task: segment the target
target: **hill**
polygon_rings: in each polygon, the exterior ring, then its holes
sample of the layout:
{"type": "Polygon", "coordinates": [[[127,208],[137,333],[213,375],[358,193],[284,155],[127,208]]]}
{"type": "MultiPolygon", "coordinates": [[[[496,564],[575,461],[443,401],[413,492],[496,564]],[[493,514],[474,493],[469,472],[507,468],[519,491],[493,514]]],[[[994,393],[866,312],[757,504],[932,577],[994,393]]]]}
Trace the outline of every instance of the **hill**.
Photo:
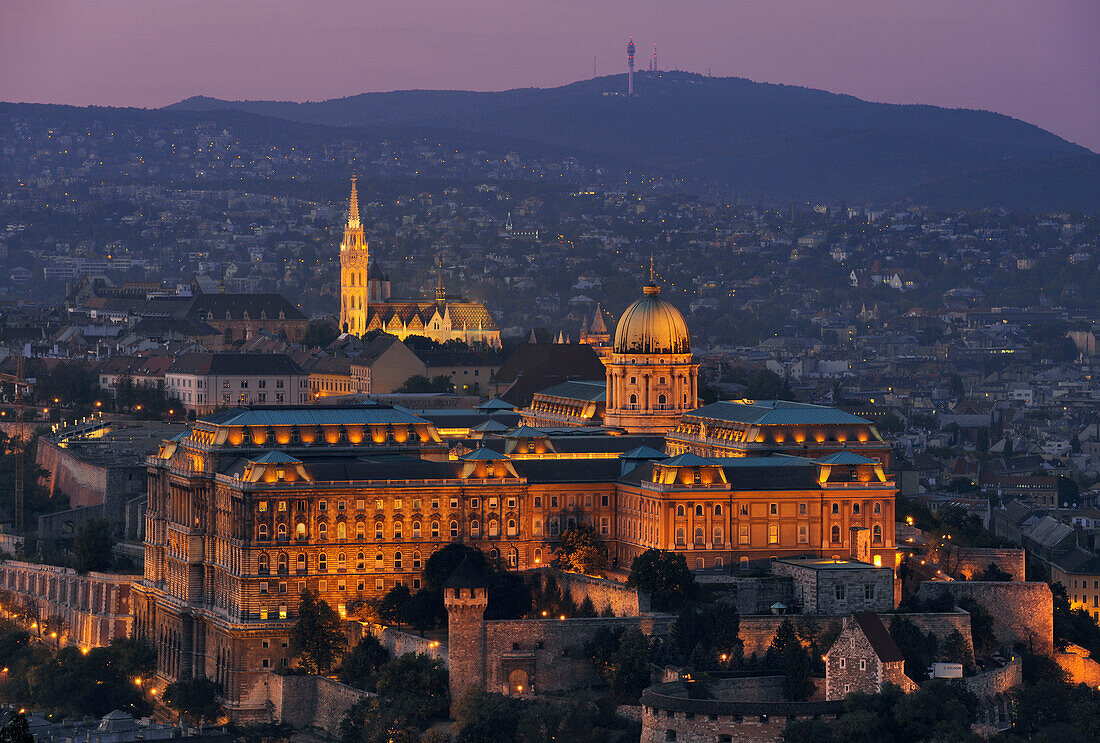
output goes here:
{"type": "Polygon", "coordinates": [[[1100,203],[1100,156],[1026,122],[986,111],[877,103],[809,88],[758,83],[738,78],[712,78],[686,73],[637,73],[635,97],[622,96],[623,75],[591,79],[552,89],[520,89],[500,92],[408,91],[366,94],[320,102],[227,101],[195,97],[167,107],[174,111],[234,110],[301,123],[360,128],[374,136],[398,136],[415,128],[482,140],[507,139],[512,144],[605,158],[643,171],[722,183],[747,200],[842,200],[883,202],[910,199],[934,205],[969,207],[1093,208],[1100,203]]]}

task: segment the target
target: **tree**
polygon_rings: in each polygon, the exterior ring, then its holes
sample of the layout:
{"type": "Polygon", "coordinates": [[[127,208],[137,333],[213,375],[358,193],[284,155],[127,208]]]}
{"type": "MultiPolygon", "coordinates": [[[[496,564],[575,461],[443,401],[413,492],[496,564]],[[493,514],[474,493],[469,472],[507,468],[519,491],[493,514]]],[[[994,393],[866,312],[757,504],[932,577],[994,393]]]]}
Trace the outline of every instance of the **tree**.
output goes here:
{"type": "Polygon", "coordinates": [[[339,680],[344,683],[355,687],[369,690],[373,688],[375,677],[378,671],[389,659],[389,653],[374,635],[366,635],[356,645],[342,660],[338,676],[339,680]]]}
{"type": "Polygon", "coordinates": [[[969,671],[974,670],[974,657],[970,644],[957,629],[945,638],[940,655],[943,662],[960,664],[969,671]]]}
{"type": "Polygon", "coordinates": [[[299,616],[291,630],[290,636],[291,648],[298,660],[300,667],[313,674],[324,674],[328,672],[343,653],[347,643],[342,620],[329,604],[312,591],[307,590],[301,594],[299,616]]]}
{"type": "Polygon", "coordinates": [[[926,635],[920,628],[911,621],[896,614],[891,620],[889,631],[892,638],[899,649],[904,659],[904,672],[910,679],[919,682],[926,678],[928,669],[937,655],[938,643],[935,635],[930,633],[926,635]]]}
{"type": "Polygon", "coordinates": [[[585,653],[601,678],[610,688],[616,699],[636,699],[641,690],[650,683],[650,667],[651,645],[649,638],[636,628],[614,630],[602,627],[585,646],[585,653]]]}
{"type": "Polygon", "coordinates": [[[455,708],[455,743],[513,743],[519,739],[519,718],[517,706],[512,700],[499,694],[493,694],[477,688],[472,688],[457,701],[455,708]]]}
{"type": "Polygon", "coordinates": [[[800,641],[796,641],[788,644],[784,651],[783,668],[785,675],[783,683],[784,698],[789,701],[804,701],[812,695],[816,685],[811,678],[811,663],[808,651],[803,646],[800,641]]]}
{"type": "Polygon", "coordinates": [[[530,589],[522,577],[513,572],[503,571],[498,571],[491,574],[487,580],[487,598],[488,602],[485,613],[485,619],[490,620],[513,619],[521,619],[531,611],[532,598],[530,589]]]}
{"type": "Polygon", "coordinates": [[[632,562],[628,585],[650,594],[652,609],[665,611],[679,607],[694,588],[694,577],[687,566],[686,558],[681,554],[651,548],[636,557],[632,562]]]}
{"type": "Polygon", "coordinates": [[[441,661],[422,654],[406,654],[394,659],[385,665],[379,673],[376,688],[380,703],[388,705],[400,704],[414,723],[421,726],[433,717],[446,713],[449,703],[448,680],[447,672],[441,661]]]}
{"type": "Polygon", "coordinates": [[[743,643],[739,637],[739,616],[734,606],[722,601],[700,607],[685,608],[681,611],[673,628],[673,637],[681,654],[681,663],[694,657],[701,661],[692,664],[701,670],[715,670],[737,665],[743,656],[743,643]]]}
{"type": "Polygon", "coordinates": [[[404,620],[404,610],[411,597],[411,591],[406,585],[398,583],[382,597],[377,606],[377,614],[382,623],[398,625],[399,629],[404,620]]]}
{"type": "Polygon", "coordinates": [[[86,573],[90,571],[103,571],[109,569],[113,561],[112,550],[114,543],[110,523],[105,519],[90,519],[78,529],[74,539],[73,548],[74,568],[81,573],[86,573]]]}
{"type": "Polygon", "coordinates": [[[450,377],[446,375],[438,375],[429,379],[427,376],[418,374],[409,377],[395,392],[419,394],[432,393],[453,393],[455,389],[450,377]]]}
{"type": "Polygon", "coordinates": [[[778,627],[766,652],[764,661],[766,666],[772,668],[781,668],[788,648],[792,645],[802,645],[798,636],[791,618],[785,618],[778,627]]]}
{"type": "Polygon", "coordinates": [[[769,370],[761,370],[751,376],[748,380],[745,396],[755,400],[768,400],[779,399],[787,389],[787,385],[784,379],[777,374],[769,370]]]}
{"type": "Polygon", "coordinates": [[[28,721],[23,713],[16,712],[11,714],[11,718],[0,729],[0,743],[35,743],[35,737],[30,731],[30,727],[28,721]]]}
{"type": "Polygon", "coordinates": [[[470,557],[483,576],[488,576],[491,571],[483,552],[474,548],[459,543],[451,543],[431,555],[424,565],[423,578],[425,587],[431,590],[441,590],[444,582],[466,557],[470,557]]]}
{"type": "Polygon", "coordinates": [[[307,348],[323,348],[329,346],[339,335],[337,328],[330,323],[322,320],[309,321],[302,338],[302,345],[307,348]]]}
{"type": "Polygon", "coordinates": [[[1004,582],[1012,581],[1013,575],[1003,570],[994,563],[990,563],[986,569],[976,579],[981,581],[1004,582]]]}
{"type": "Polygon", "coordinates": [[[606,549],[600,541],[598,532],[594,527],[579,521],[564,531],[556,551],[557,560],[560,567],[565,570],[590,575],[598,575],[607,564],[606,549]]]}
{"type": "Polygon", "coordinates": [[[163,702],[182,716],[195,720],[199,719],[212,720],[216,719],[223,713],[218,700],[223,693],[221,685],[207,678],[200,678],[174,682],[166,686],[163,695],[163,702]]]}
{"type": "Polygon", "coordinates": [[[994,626],[994,620],[990,612],[983,606],[976,601],[968,597],[964,597],[959,600],[959,607],[970,614],[971,634],[973,644],[972,653],[979,657],[990,657],[996,652],[998,646],[994,626]]]}
{"type": "Polygon", "coordinates": [[[406,600],[399,613],[403,621],[417,629],[421,636],[428,630],[433,629],[443,617],[445,610],[438,593],[426,589],[422,589],[406,600]]]}

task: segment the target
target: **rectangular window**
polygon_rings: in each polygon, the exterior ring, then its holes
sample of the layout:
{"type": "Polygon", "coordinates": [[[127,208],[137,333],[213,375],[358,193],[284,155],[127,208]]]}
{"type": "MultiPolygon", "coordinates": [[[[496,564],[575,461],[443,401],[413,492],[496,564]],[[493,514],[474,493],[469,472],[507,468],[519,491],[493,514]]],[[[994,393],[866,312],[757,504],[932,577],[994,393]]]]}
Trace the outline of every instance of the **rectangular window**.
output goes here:
{"type": "Polygon", "coordinates": [[[779,543],[779,529],[778,525],[769,525],[768,530],[768,544],[775,545],[779,543]]]}
{"type": "Polygon", "coordinates": [[[288,615],[287,605],[284,604],[279,606],[279,619],[286,619],[288,615]]]}
{"type": "Polygon", "coordinates": [[[606,508],[609,504],[609,496],[605,494],[604,493],[601,497],[601,506],[606,508]]]}
{"type": "Polygon", "coordinates": [[[375,589],[379,591],[384,590],[384,579],[378,578],[375,583],[375,589]]]}
{"type": "Polygon", "coordinates": [[[778,503],[769,503],[769,515],[778,515],[778,503]]]}
{"type": "Polygon", "coordinates": [[[798,527],[798,542],[801,544],[808,544],[808,526],[804,524],[800,524],[798,527]]]}
{"type": "Polygon", "coordinates": [[[280,582],[279,585],[279,593],[282,594],[286,594],[287,592],[287,583],[285,582],[280,582]]]}
{"type": "Polygon", "coordinates": [[[841,584],[835,585],[835,596],[836,600],[845,600],[845,586],[841,584]]]}
{"type": "Polygon", "coordinates": [[[321,593],[326,592],[328,588],[327,584],[327,580],[322,579],[318,581],[318,592],[321,593]]]}
{"type": "Polygon", "coordinates": [[[601,520],[601,527],[600,525],[601,534],[609,534],[609,519],[606,517],[602,517],[601,520]]]}
{"type": "Polygon", "coordinates": [[[808,511],[808,507],[806,503],[799,503],[799,515],[807,515],[808,511]]]}
{"type": "Polygon", "coordinates": [[[865,599],[870,601],[875,599],[875,588],[873,584],[865,584],[865,599]]]}
{"type": "Polygon", "coordinates": [[[258,505],[260,513],[261,512],[262,513],[267,511],[267,507],[268,505],[266,500],[262,501],[260,501],[258,505]]]}
{"type": "Polygon", "coordinates": [[[748,545],[750,542],[750,537],[749,528],[747,525],[739,526],[739,543],[742,545],[748,545]]]}
{"type": "Polygon", "coordinates": [[[269,585],[267,581],[261,581],[259,585],[259,594],[268,594],[269,585]]]}

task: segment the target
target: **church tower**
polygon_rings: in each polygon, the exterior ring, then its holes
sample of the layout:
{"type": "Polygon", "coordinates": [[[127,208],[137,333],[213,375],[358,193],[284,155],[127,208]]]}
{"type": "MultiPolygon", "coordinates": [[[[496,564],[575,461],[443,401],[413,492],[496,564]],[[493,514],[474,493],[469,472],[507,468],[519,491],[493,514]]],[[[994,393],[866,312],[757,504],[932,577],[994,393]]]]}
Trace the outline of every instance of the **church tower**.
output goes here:
{"type": "Polygon", "coordinates": [[[664,434],[676,427],[685,413],[698,407],[698,364],[694,363],[687,325],[682,315],[671,303],[660,298],[660,288],[655,283],[652,270],[650,283],[643,288],[644,296],[628,307],[619,320],[610,357],[605,363],[607,373],[605,425],[622,428],[631,433],[664,434]]]}
{"type": "Polygon", "coordinates": [[[360,222],[356,178],[352,176],[348,217],[340,247],[341,283],[340,299],[341,303],[340,322],[340,330],[357,336],[365,334],[367,327],[367,320],[369,281],[369,247],[365,239],[363,226],[360,222]]]}

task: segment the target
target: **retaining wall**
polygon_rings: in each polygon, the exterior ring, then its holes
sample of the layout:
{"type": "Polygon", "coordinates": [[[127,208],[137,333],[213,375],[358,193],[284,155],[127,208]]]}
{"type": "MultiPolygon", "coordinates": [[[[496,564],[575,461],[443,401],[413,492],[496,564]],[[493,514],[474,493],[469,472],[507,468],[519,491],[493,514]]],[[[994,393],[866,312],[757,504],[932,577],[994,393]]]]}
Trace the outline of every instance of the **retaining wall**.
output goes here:
{"type": "Polygon", "coordinates": [[[288,723],[296,729],[313,728],[333,737],[338,736],[340,723],[349,708],[360,700],[375,695],[325,677],[302,675],[286,675],[270,674],[267,685],[274,720],[288,723]]]}
{"type": "Polygon", "coordinates": [[[1039,582],[928,581],[920,585],[917,596],[923,600],[931,599],[945,592],[951,594],[957,601],[965,596],[971,598],[992,614],[995,634],[999,641],[1010,646],[1021,644],[1030,651],[1049,655],[1053,654],[1053,599],[1048,584],[1039,582]]]}
{"type": "Polygon", "coordinates": [[[563,591],[568,590],[573,601],[580,604],[586,597],[590,599],[598,612],[602,612],[609,607],[613,610],[616,616],[637,616],[650,611],[650,596],[646,594],[617,581],[591,577],[580,574],[562,571],[551,568],[541,568],[533,572],[544,582],[548,576],[553,576],[563,591]]]}

